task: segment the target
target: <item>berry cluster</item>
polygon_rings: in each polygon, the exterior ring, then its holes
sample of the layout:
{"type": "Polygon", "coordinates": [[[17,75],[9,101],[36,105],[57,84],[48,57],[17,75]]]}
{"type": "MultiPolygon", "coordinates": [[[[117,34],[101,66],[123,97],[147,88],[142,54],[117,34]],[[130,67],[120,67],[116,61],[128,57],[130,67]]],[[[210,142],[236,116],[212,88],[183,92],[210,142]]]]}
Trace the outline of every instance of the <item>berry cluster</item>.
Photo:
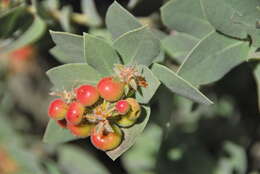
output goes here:
{"type": "Polygon", "coordinates": [[[136,90],[141,86],[146,87],[147,85],[144,78],[140,75],[134,67],[128,67],[121,65],[116,65],[115,71],[117,75],[108,77],[102,78],[96,86],[85,84],[76,88],[71,92],[63,91],[65,92],[59,92],[51,93],[62,97],[52,101],[49,107],[49,115],[52,119],[56,120],[57,124],[64,128],[68,129],[76,136],[83,138],[90,136],[92,144],[99,149],[105,151],[114,149],[119,146],[123,138],[123,133],[120,127],[129,127],[135,124],[141,113],[141,107],[134,97],[136,90]]]}

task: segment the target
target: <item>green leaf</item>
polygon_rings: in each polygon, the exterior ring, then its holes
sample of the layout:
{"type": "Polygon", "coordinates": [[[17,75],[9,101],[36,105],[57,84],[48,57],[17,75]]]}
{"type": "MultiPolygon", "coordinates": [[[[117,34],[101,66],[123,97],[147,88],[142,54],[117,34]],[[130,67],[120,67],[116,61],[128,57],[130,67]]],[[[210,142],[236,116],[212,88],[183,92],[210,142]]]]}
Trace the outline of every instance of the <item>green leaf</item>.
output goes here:
{"type": "Polygon", "coordinates": [[[144,104],[148,103],[154,95],[160,85],[160,81],[157,78],[148,67],[141,65],[139,65],[137,69],[138,69],[139,73],[140,72],[147,82],[148,86],[145,88],[143,87],[142,86],[140,91],[137,91],[136,96],[137,101],[144,104]]]}
{"type": "Polygon", "coordinates": [[[69,131],[69,130],[62,128],[58,125],[57,124],[54,120],[50,120],[44,134],[43,141],[44,143],[53,144],[58,144],[63,143],[77,139],[79,139],[70,133],[72,132],[69,131]]]}
{"type": "Polygon", "coordinates": [[[125,152],[132,146],[134,145],[137,138],[143,131],[149,119],[150,113],[150,108],[143,105],[142,112],[140,119],[138,119],[137,123],[132,126],[133,127],[127,128],[122,128],[122,129],[124,133],[124,139],[120,146],[115,149],[111,151],[106,152],[107,155],[113,160],[117,159],[120,156],[125,152]]]}
{"type": "Polygon", "coordinates": [[[260,60],[260,50],[258,48],[252,47],[251,46],[247,59],[247,61],[252,60],[260,60]]]}
{"type": "Polygon", "coordinates": [[[166,53],[167,53],[175,60],[179,63],[182,63],[192,48],[196,45],[199,40],[191,35],[184,33],[175,33],[172,35],[170,35],[165,38],[161,41],[163,49],[164,49],[166,53]]]}
{"type": "MultiPolygon", "coordinates": [[[[151,29],[151,30],[154,35],[160,42],[166,37],[167,37],[167,34],[157,29],[151,29]]],[[[165,58],[165,52],[162,48],[162,43],[160,43],[160,51],[159,55],[155,58],[153,62],[158,62],[156,63],[160,62],[163,62],[165,58]]]]}
{"type": "Polygon", "coordinates": [[[114,47],[119,53],[122,57],[124,64],[140,64],[148,66],[154,61],[159,54],[160,52],[160,43],[158,39],[153,35],[151,31],[148,30],[147,27],[143,27],[136,29],[126,33],[117,39],[114,43],[114,47]]]}
{"type": "Polygon", "coordinates": [[[157,155],[160,148],[160,143],[162,139],[162,129],[154,124],[152,124],[145,130],[141,137],[138,137],[137,140],[135,144],[127,153],[122,156],[122,161],[128,172],[134,174],[143,172],[152,171],[153,170],[155,165],[156,165],[156,155],[157,155]]]}
{"type": "Polygon", "coordinates": [[[81,63],[86,62],[85,58],[84,57],[84,44],[83,37],[78,35],[68,33],[64,32],[60,32],[50,31],[50,33],[54,42],[55,42],[56,46],[52,52],[55,56],[56,55],[58,51],[59,54],[57,55],[65,55],[64,58],[59,58],[59,60],[63,60],[63,62],[68,63],[81,63]]]}
{"type": "Polygon", "coordinates": [[[47,74],[51,81],[54,85],[55,90],[70,90],[80,84],[90,84],[95,85],[100,80],[101,76],[95,69],[88,65],[83,63],[76,63],[72,64],[68,64],[57,67],[47,71],[47,74]]]}
{"type": "Polygon", "coordinates": [[[205,16],[205,10],[201,2],[201,0],[172,0],[167,3],[161,8],[162,20],[164,24],[165,25],[172,30],[177,30],[177,31],[186,33],[195,37],[199,39],[202,38],[209,33],[215,30],[214,29],[211,25],[210,25],[205,16]]]}
{"type": "Polygon", "coordinates": [[[18,6],[0,14],[0,21],[1,25],[4,25],[4,27],[0,27],[0,36],[3,37],[8,37],[13,31],[16,26],[17,21],[22,14],[26,11],[26,8],[24,4],[19,6],[18,6]]]}
{"type": "Polygon", "coordinates": [[[96,8],[94,0],[81,0],[81,5],[83,13],[87,16],[88,21],[89,25],[94,26],[98,26],[102,24],[102,22],[101,18],[98,13],[96,8]]]}
{"type": "Polygon", "coordinates": [[[102,74],[102,75],[107,76],[108,76],[114,73],[113,72],[114,64],[118,64],[120,63],[119,58],[116,52],[109,44],[104,41],[106,40],[101,39],[91,35],[84,33],[84,38],[85,54],[85,58],[88,64],[94,68],[102,74]]]}
{"type": "MultiPolygon", "coordinates": [[[[213,0],[201,0],[201,2],[205,8],[205,13],[210,23],[218,30],[226,34],[234,37],[243,38],[247,38],[247,34],[252,34],[256,37],[260,37],[260,30],[256,28],[256,22],[260,19],[260,14],[259,10],[260,2],[259,0],[251,0],[250,2],[241,0],[221,0],[217,1],[213,0]]],[[[253,37],[253,42],[255,42],[255,38],[253,37]]],[[[259,46],[260,41],[259,39],[258,44],[259,46]]]]}
{"type": "Polygon", "coordinates": [[[56,46],[52,48],[51,48],[49,52],[59,61],[62,63],[78,63],[83,62],[76,59],[72,58],[64,52],[63,51],[62,49],[57,46],[56,46]]]}
{"type": "Polygon", "coordinates": [[[58,152],[59,160],[60,158],[59,162],[62,167],[66,172],[67,173],[86,174],[86,173],[93,174],[109,174],[110,172],[103,166],[101,162],[100,162],[89,153],[86,152],[88,151],[83,151],[82,149],[72,146],[71,146],[65,145],[67,146],[60,147],[58,152]]]}
{"type": "Polygon", "coordinates": [[[260,111],[260,64],[258,64],[254,71],[254,74],[257,86],[258,92],[258,99],[259,113],[260,111]]]}
{"type": "Polygon", "coordinates": [[[89,29],[88,33],[95,36],[103,39],[111,45],[113,44],[112,37],[108,30],[104,28],[93,28],[89,29]]]}
{"type": "Polygon", "coordinates": [[[106,15],[106,24],[108,29],[111,33],[114,39],[115,39],[124,34],[130,31],[141,27],[142,26],[134,16],[132,15],[125,9],[119,4],[115,1],[109,8],[106,15]]]}
{"type": "Polygon", "coordinates": [[[4,52],[8,52],[12,51],[16,49],[18,49],[27,45],[31,44],[39,39],[44,33],[46,28],[46,24],[45,23],[40,17],[36,16],[35,15],[32,25],[17,39],[13,41],[8,45],[7,44],[6,48],[3,48],[4,52]]]}
{"type": "Polygon", "coordinates": [[[195,47],[191,50],[181,66],[178,71],[179,76],[183,77],[184,79],[188,81],[195,86],[197,86],[214,82],[221,78],[228,72],[233,68],[247,59],[247,57],[249,50],[249,43],[228,38],[213,31],[200,41],[199,41],[195,47]]]}
{"type": "Polygon", "coordinates": [[[59,21],[63,30],[68,32],[72,32],[73,30],[72,26],[71,25],[71,15],[73,11],[72,7],[68,6],[63,6],[65,7],[62,7],[61,11],[59,12],[61,12],[59,17],[59,21]]]}
{"type": "Polygon", "coordinates": [[[155,63],[152,67],[152,71],[163,84],[167,87],[173,92],[190,99],[196,102],[209,105],[210,104],[212,104],[212,102],[197,89],[188,82],[180,77],[175,73],[169,69],[162,65],[157,64],[155,63]]]}

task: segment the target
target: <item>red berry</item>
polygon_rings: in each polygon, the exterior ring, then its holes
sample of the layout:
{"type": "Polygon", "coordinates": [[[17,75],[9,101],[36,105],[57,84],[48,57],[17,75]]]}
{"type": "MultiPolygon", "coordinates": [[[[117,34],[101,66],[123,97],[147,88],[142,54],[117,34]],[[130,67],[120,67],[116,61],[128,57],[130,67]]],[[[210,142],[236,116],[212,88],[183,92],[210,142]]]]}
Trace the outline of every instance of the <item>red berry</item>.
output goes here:
{"type": "Polygon", "coordinates": [[[124,83],[117,80],[112,77],[108,77],[104,78],[99,82],[97,87],[98,89],[98,91],[102,98],[103,98],[108,101],[115,101],[119,100],[122,96],[124,91],[124,83]]]}
{"type": "Polygon", "coordinates": [[[116,110],[117,110],[119,114],[124,115],[130,110],[130,106],[128,102],[125,100],[121,100],[117,102],[115,108],[116,106],[116,110]]]}
{"type": "Polygon", "coordinates": [[[79,87],[76,91],[76,97],[79,102],[85,106],[90,106],[96,103],[99,98],[99,94],[96,88],[90,85],[83,85],[79,87]]]}
{"type": "Polygon", "coordinates": [[[119,120],[116,121],[117,125],[119,125],[121,127],[129,127],[136,123],[137,119],[140,117],[141,111],[141,107],[139,103],[133,98],[127,98],[126,100],[129,105],[130,105],[130,109],[126,114],[121,116],[119,120]]]}
{"type": "Polygon", "coordinates": [[[84,107],[81,103],[77,102],[72,102],[69,106],[69,108],[66,116],[66,120],[70,123],[74,125],[75,125],[79,124],[82,120],[84,112],[84,107]]]}
{"type": "Polygon", "coordinates": [[[25,46],[10,53],[10,57],[13,59],[14,59],[18,61],[23,61],[28,59],[33,55],[34,51],[33,47],[31,46],[25,46]]]}
{"type": "Polygon", "coordinates": [[[50,103],[48,111],[48,115],[55,120],[61,120],[65,118],[68,108],[68,106],[63,100],[59,99],[56,99],[54,100],[50,103]]]}
{"type": "Polygon", "coordinates": [[[110,150],[117,148],[120,144],[122,140],[122,132],[120,128],[114,125],[112,127],[114,131],[115,132],[106,132],[104,131],[98,132],[96,128],[93,129],[93,132],[91,136],[91,141],[94,146],[98,149],[105,151],[110,150]]]}
{"type": "Polygon", "coordinates": [[[67,128],[70,130],[73,135],[84,138],[90,136],[92,131],[95,126],[94,124],[86,124],[78,125],[68,124],[67,128]]]}
{"type": "Polygon", "coordinates": [[[56,123],[62,128],[67,128],[67,123],[66,119],[62,119],[64,120],[57,120],[56,123]]]}

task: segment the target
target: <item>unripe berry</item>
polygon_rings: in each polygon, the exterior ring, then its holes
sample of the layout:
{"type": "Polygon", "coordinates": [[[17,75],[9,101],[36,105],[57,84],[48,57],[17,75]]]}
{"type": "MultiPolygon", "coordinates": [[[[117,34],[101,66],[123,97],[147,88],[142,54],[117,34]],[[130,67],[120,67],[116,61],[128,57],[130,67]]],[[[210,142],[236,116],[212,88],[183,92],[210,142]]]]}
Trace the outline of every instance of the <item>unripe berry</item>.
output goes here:
{"type": "Polygon", "coordinates": [[[133,120],[129,119],[128,115],[123,115],[125,116],[121,116],[119,120],[116,121],[117,125],[121,127],[127,128],[130,127],[135,124],[137,120],[133,120]]]}
{"type": "Polygon", "coordinates": [[[90,106],[96,103],[99,98],[99,94],[96,88],[97,87],[94,87],[90,85],[84,85],[80,86],[77,90],[76,88],[76,97],[79,102],[85,106],[90,106]]]}
{"type": "Polygon", "coordinates": [[[48,111],[48,115],[53,119],[56,120],[61,120],[65,118],[68,108],[68,106],[63,100],[59,99],[56,99],[54,100],[50,103],[48,111]]]}
{"type": "Polygon", "coordinates": [[[81,103],[77,102],[72,102],[69,106],[69,108],[66,116],[66,120],[70,123],[74,125],[75,125],[79,124],[82,120],[84,112],[84,107],[81,103]]]}
{"type": "Polygon", "coordinates": [[[67,128],[70,130],[73,135],[83,138],[85,138],[89,136],[90,136],[92,131],[95,126],[96,125],[92,124],[88,123],[89,124],[82,124],[78,125],[68,124],[67,128]]]}
{"type": "Polygon", "coordinates": [[[125,100],[121,100],[117,102],[115,106],[116,110],[119,114],[124,115],[130,110],[130,106],[128,102],[125,100]]]}
{"type": "Polygon", "coordinates": [[[118,147],[120,144],[122,140],[122,132],[120,128],[115,125],[112,126],[114,132],[106,132],[104,131],[98,132],[96,128],[93,129],[93,133],[91,135],[91,141],[94,146],[98,149],[105,151],[112,150],[118,147]]]}
{"type": "Polygon", "coordinates": [[[139,117],[141,113],[141,107],[139,103],[133,98],[127,98],[126,100],[129,104],[131,109],[130,110],[126,115],[121,116],[119,120],[116,121],[117,124],[121,127],[129,127],[133,125],[137,120],[139,117]]]}
{"type": "Polygon", "coordinates": [[[112,77],[108,77],[104,78],[99,82],[97,87],[98,89],[98,91],[102,98],[103,98],[108,101],[115,101],[119,100],[122,96],[124,92],[124,83],[117,80],[112,77]]]}
{"type": "Polygon", "coordinates": [[[67,128],[67,123],[66,119],[62,119],[64,120],[57,120],[56,123],[62,128],[67,128]]]}

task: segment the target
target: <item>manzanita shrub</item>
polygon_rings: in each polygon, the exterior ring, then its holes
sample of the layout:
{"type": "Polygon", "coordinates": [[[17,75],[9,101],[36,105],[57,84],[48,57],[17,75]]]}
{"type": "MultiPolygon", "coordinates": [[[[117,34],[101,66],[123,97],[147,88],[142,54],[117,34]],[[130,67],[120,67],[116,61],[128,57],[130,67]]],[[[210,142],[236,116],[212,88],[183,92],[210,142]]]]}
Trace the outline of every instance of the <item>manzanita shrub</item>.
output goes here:
{"type": "MultiPolygon", "coordinates": [[[[106,40],[87,33],[82,36],[61,32],[51,31],[51,35],[56,45],[51,52],[66,64],[50,70],[46,73],[54,85],[53,92],[65,99],[62,110],[62,118],[74,126],[67,126],[76,137],[72,135],[66,130],[56,125],[54,121],[50,121],[44,137],[44,142],[60,143],[82,137],[91,136],[91,140],[94,146],[104,151],[113,159],[117,158],[134,144],[136,137],[140,135],[148,122],[150,113],[149,102],[162,82],[172,91],[200,103],[207,104],[213,103],[195,87],[213,82],[219,79],[233,67],[247,59],[250,48],[259,42],[254,36],[259,34],[255,26],[255,22],[252,18],[251,28],[242,22],[250,22],[249,16],[232,19],[236,12],[228,10],[225,18],[217,15],[212,15],[212,11],[221,8],[213,1],[171,1],[162,7],[162,19],[165,25],[180,32],[176,33],[172,36],[166,36],[162,41],[162,46],[170,53],[177,54],[179,50],[170,50],[179,48],[182,41],[181,55],[174,56],[181,62],[180,68],[175,72],[164,66],[157,63],[161,47],[159,38],[149,28],[139,23],[137,19],[116,2],[109,7],[106,17],[106,25],[113,38],[112,44],[106,40]],[[224,28],[224,23],[231,24],[228,20],[238,20],[238,24],[224,28]],[[85,92],[81,93],[76,91],[83,87],[79,85],[89,85],[85,92]],[[81,126],[86,126],[86,131],[81,135],[81,130],[75,134],[74,129],[85,129],[81,126]],[[73,111],[69,111],[72,106],[76,107],[73,111]],[[93,91],[86,94],[91,87],[93,91]],[[142,112],[138,104],[142,105],[142,112]],[[59,52],[66,56],[60,56],[59,52]],[[232,32],[228,31],[233,27],[232,32]],[[185,23],[182,21],[190,21],[185,23]]],[[[250,11],[250,15],[259,17],[259,13],[255,13],[250,9],[245,9],[250,11]]],[[[236,4],[237,8],[243,8],[243,2],[236,4]]]]}
{"type": "Polygon", "coordinates": [[[66,64],[49,70],[47,74],[54,85],[52,94],[61,96],[63,103],[58,105],[56,110],[52,105],[51,103],[50,110],[55,110],[56,114],[48,114],[55,120],[51,120],[47,128],[44,138],[44,142],[59,143],[69,141],[77,138],[91,136],[91,140],[93,145],[98,148],[106,151],[107,155],[114,160],[127,150],[135,143],[135,139],[140,135],[148,122],[150,113],[149,102],[162,82],[174,92],[201,103],[208,104],[213,103],[197,89],[174,72],[166,67],[157,63],[161,47],[159,40],[148,27],[140,24],[136,18],[129,13],[115,1],[110,7],[107,12],[106,19],[106,25],[113,37],[112,45],[106,40],[87,33],[81,36],[68,33],[51,31],[51,35],[56,45],[51,51],[57,57],[61,51],[66,57],[60,57],[66,64]],[[60,127],[55,122],[64,119],[69,123],[75,126],[66,126],[70,131],[60,127]],[[121,107],[123,100],[130,106],[124,111],[121,107]],[[82,132],[76,133],[73,129],[81,129],[82,132]],[[118,134],[117,136],[109,138],[110,134],[118,134]],[[84,125],[87,131],[82,134],[84,125]],[[84,87],[89,89],[80,91],[84,87]]]}
{"type": "MultiPolygon", "coordinates": [[[[168,0],[160,9],[160,18],[164,27],[154,28],[155,23],[152,27],[130,13],[116,1],[107,9],[105,20],[105,26],[108,31],[104,37],[98,36],[89,30],[81,35],[73,34],[74,29],[70,21],[90,27],[102,27],[102,21],[93,7],[93,1],[82,1],[82,12],[91,11],[90,20],[85,16],[77,13],[73,13],[71,7],[65,6],[59,11],[60,5],[55,1],[50,0],[42,2],[32,1],[31,5],[21,0],[10,1],[6,0],[0,2],[0,24],[5,24],[6,28],[0,28],[1,43],[0,48],[6,55],[16,55],[13,51],[33,43],[41,38],[45,32],[48,25],[54,21],[58,21],[64,31],[56,31],[50,30],[50,35],[55,45],[49,52],[64,65],[54,67],[46,72],[53,85],[50,95],[55,97],[49,105],[48,114],[50,118],[42,141],[52,144],[66,143],[73,140],[90,138],[91,143],[97,148],[105,152],[111,159],[115,160],[135,144],[136,139],[140,136],[148,123],[151,112],[151,100],[157,93],[160,86],[166,87],[173,93],[187,98],[199,104],[210,105],[214,103],[200,91],[201,87],[212,84],[225,76],[231,69],[244,62],[254,62],[253,70],[258,87],[258,93],[260,93],[260,66],[259,62],[260,32],[259,28],[260,12],[260,0],[168,0]],[[29,18],[26,22],[12,25],[16,22],[29,18]]],[[[167,110],[164,102],[159,107],[160,111],[167,110]]],[[[128,7],[134,6],[138,1],[131,1],[128,7]]]]}

